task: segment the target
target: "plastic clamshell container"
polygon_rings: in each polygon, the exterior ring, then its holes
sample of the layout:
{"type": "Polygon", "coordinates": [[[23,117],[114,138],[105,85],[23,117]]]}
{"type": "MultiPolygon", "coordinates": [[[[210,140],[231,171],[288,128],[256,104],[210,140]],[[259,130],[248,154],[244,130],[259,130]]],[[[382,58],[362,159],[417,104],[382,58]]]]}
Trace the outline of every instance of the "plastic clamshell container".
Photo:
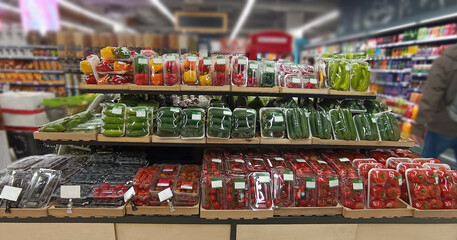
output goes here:
{"type": "Polygon", "coordinates": [[[159,165],[152,165],[154,166],[149,166],[145,168],[141,168],[138,172],[133,180],[133,186],[136,194],[142,191],[146,191],[149,192],[149,188],[150,190],[155,175],[160,171],[162,167],[159,165]]]}
{"type": "Polygon", "coordinates": [[[131,174],[110,174],[105,178],[104,183],[107,183],[113,185],[121,184],[124,185],[132,186],[133,183],[131,174]]]}
{"type": "Polygon", "coordinates": [[[260,83],[260,78],[261,74],[260,73],[259,62],[254,60],[249,60],[248,67],[247,76],[248,74],[247,80],[246,87],[259,87],[260,83]]]}
{"type": "Polygon", "coordinates": [[[248,58],[244,56],[233,56],[231,62],[231,75],[230,73],[231,79],[231,84],[237,86],[246,86],[248,74],[247,75],[248,65],[248,58]]]}
{"type": "Polygon", "coordinates": [[[317,176],[317,207],[336,206],[337,204],[338,191],[339,181],[338,175],[331,169],[325,161],[319,160],[311,160],[307,162],[315,172],[317,176]]]}
{"type": "Polygon", "coordinates": [[[276,168],[283,168],[283,169],[287,168],[286,166],[286,162],[284,158],[277,155],[273,156],[265,156],[264,158],[266,162],[267,168],[270,170],[272,170],[276,168]]]}
{"type": "Polygon", "coordinates": [[[403,158],[393,157],[389,157],[386,162],[386,167],[392,169],[397,169],[397,165],[400,163],[409,162],[411,162],[411,159],[409,158],[403,158]]]}
{"type": "Polygon", "coordinates": [[[200,186],[199,182],[200,183],[199,179],[190,180],[190,182],[188,179],[178,178],[173,189],[174,189],[173,196],[174,194],[173,204],[179,206],[193,206],[198,205],[200,192],[199,193],[200,186]]]}
{"type": "Polygon", "coordinates": [[[199,77],[200,75],[198,61],[198,57],[194,54],[187,54],[183,56],[183,67],[182,84],[191,85],[199,85],[199,77]]]}
{"type": "Polygon", "coordinates": [[[212,82],[213,86],[219,86],[230,85],[229,78],[228,79],[229,71],[228,66],[229,62],[227,56],[219,55],[221,56],[215,56],[212,61],[213,63],[212,82]]]}
{"type": "MultiPolygon", "coordinates": [[[[174,190],[173,188],[176,180],[176,176],[156,176],[154,180],[150,190],[151,196],[151,205],[154,206],[164,206],[168,205],[167,202],[160,202],[159,196],[158,193],[168,188],[170,188],[173,192],[174,190]]],[[[171,202],[174,199],[170,199],[171,202]]]]}
{"type": "Polygon", "coordinates": [[[30,181],[32,177],[33,172],[31,171],[14,170],[9,177],[9,178],[6,185],[13,187],[21,188],[22,190],[16,202],[11,202],[7,200],[3,199],[0,200],[0,205],[4,207],[6,202],[10,202],[12,208],[13,207],[17,207],[21,201],[26,189],[27,189],[30,183],[30,181]]]}
{"type": "Polygon", "coordinates": [[[200,108],[188,108],[182,110],[182,114],[183,120],[182,119],[181,137],[184,139],[202,139],[205,135],[205,126],[206,112],[204,109],[200,108]]]}
{"type": "Polygon", "coordinates": [[[406,202],[409,202],[409,198],[407,185],[406,180],[406,170],[409,169],[419,169],[423,168],[421,164],[417,163],[412,163],[406,162],[404,163],[399,163],[397,167],[397,171],[402,175],[401,196],[400,198],[406,202]]]}
{"type": "Polygon", "coordinates": [[[96,184],[102,182],[106,176],[106,174],[94,173],[95,172],[89,173],[81,172],[73,176],[73,177],[71,181],[76,184],[96,184]]]}
{"type": "Polygon", "coordinates": [[[406,180],[408,188],[409,202],[412,207],[422,210],[427,209],[434,209],[453,208],[456,199],[455,188],[456,187],[454,178],[451,176],[448,177],[447,171],[443,171],[423,168],[424,169],[406,169],[406,180]]]}
{"type": "Polygon", "coordinates": [[[149,61],[150,77],[150,84],[156,86],[163,86],[164,84],[164,71],[163,56],[152,56],[149,61]]]}
{"type": "Polygon", "coordinates": [[[213,209],[217,210],[220,209],[224,209],[225,203],[225,197],[226,197],[224,193],[225,179],[223,176],[211,176],[207,175],[203,176],[202,183],[202,207],[209,210],[213,209]]]}
{"type": "Polygon", "coordinates": [[[163,58],[164,64],[163,62],[164,81],[164,85],[167,86],[172,86],[180,84],[180,79],[181,79],[180,75],[179,56],[178,54],[169,53],[164,55],[163,58]]]}
{"type": "Polygon", "coordinates": [[[413,164],[414,163],[418,163],[422,165],[426,163],[440,163],[442,162],[438,159],[434,158],[416,158],[412,159],[413,164]]]}
{"type": "MultiPolygon", "coordinates": [[[[75,199],[71,199],[71,206],[74,207],[89,207],[92,200],[93,185],[79,185],[80,187],[80,194],[81,198],[75,199]]],[[[55,196],[57,196],[57,198],[53,205],[57,208],[67,208],[69,207],[70,199],[60,198],[60,187],[56,187],[55,196]]],[[[64,184],[67,185],[74,185],[70,183],[71,184],[64,184]]]]}
{"type": "Polygon", "coordinates": [[[233,175],[246,175],[248,172],[246,165],[246,163],[244,159],[236,157],[231,157],[224,160],[225,170],[225,172],[226,176],[233,175]]]}
{"type": "Polygon", "coordinates": [[[401,194],[401,186],[403,182],[401,174],[397,171],[392,169],[384,169],[374,168],[369,171],[368,178],[367,207],[372,209],[389,208],[398,208],[400,207],[397,201],[401,194]]]}
{"type": "Polygon", "coordinates": [[[450,170],[451,170],[451,168],[448,164],[436,163],[426,163],[422,165],[424,166],[422,167],[430,169],[443,171],[450,170]]]}
{"type": "Polygon", "coordinates": [[[233,112],[233,125],[231,134],[232,138],[236,138],[251,139],[255,138],[256,134],[256,125],[257,113],[255,109],[243,108],[236,108],[233,112]]]}
{"type": "Polygon", "coordinates": [[[126,131],[125,135],[128,137],[134,137],[149,136],[152,122],[152,109],[147,107],[128,107],[126,111],[126,131]]]}
{"type": "Polygon", "coordinates": [[[208,109],[207,130],[207,138],[215,138],[226,139],[230,138],[231,131],[232,125],[232,111],[228,108],[211,107],[208,109]]]}
{"type": "Polygon", "coordinates": [[[340,109],[331,109],[329,112],[330,118],[332,125],[334,135],[336,140],[356,140],[358,139],[357,132],[355,127],[353,118],[351,113],[348,109],[344,109],[338,108],[340,109]]]}
{"type": "Polygon", "coordinates": [[[121,184],[112,184],[104,183],[104,184],[97,186],[94,187],[92,195],[94,200],[91,204],[93,206],[119,206],[123,205],[124,201],[124,196],[125,192],[129,189],[129,186],[121,184]]]}
{"type": "Polygon", "coordinates": [[[211,57],[200,57],[199,61],[198,66],[200,73],[199,78],[199,82],[201,86],[212,86],[212,78],[213,66],[213,62],[211,57]]]}
{"type": "Polygon", "coordinates": [[[275,208],[284,207],[292,207],[295,205],[294,186],[295,177],[293,171],[284,167],[277,167],[272,169],[273,187],[273,202],[275,208]]]}
{"type": "MultiPolygon", "coordinates": [[[[361,140],[378,141],[380,140],[378,128],[376,121],[376,120],[373,114],[363,113],[353,116],[353,118],[354,124],[357,131],[358,138],[361,140]]],[[[351,112],[353,112],[352,109],[351,112]]]]}
{"type": "Polygon", "coordinates": [[[180,108],[174,107],[160,107],[157,112],[157,136],[163,138],[180,138],[180,129],[182,125],[182,113],[180,108]]]}
{"type": "Polygon", "coordinates": [[[249,197],[250,201],[250,207],[254,210],[270,210],[274,208],[273,202],[272,187],[273,189],[270,173],[266,172],[254,172],[249,174],[249,178],[250,188],[251,188],[249,197]]]}
{"type": "Polygon", "coordinates": [[[225,209],[249,209],[249,183],[247,175],[230,175],[225,177],[225,190],[226,204],[225,209]]]}
{"type": "Polygon", "coordinates": [[[304,78],[300,75],[302,74],[288,74],[284,76],[284,87],[289,88],[303,88],[304,84],[304,78]]]}
{"type": "Polygon", "coordinates": [[[187,181],[198,180],[200,179],[201,167],[197,165],[184,165],[181,167],[181,171],[179,175],[179,178],[187,181]]]}
{"type": "Polygon", "coordinates": [[[120,137],[124,135],[125,131],[125,119],[126,105],[118,103],[108,103],[103,105],[102,116],[102,120],[103,122],[101,128],[101,132],[104,136],[111,137],[120,137]]]}
{"type": "Polygon", "coordinates": [[[59,183],[61,172],[57,170],[41,169],[34,172],[31,180],[29,185],[26,190],[18,207],[25,208],[41,208],[45,207],[48,203],[55,189],[59,183]]]}
{"type": "Polygon", "coordinates": [[[216,176],[220,176],[223,174],[224,170],[223,168],[222,157],[212,157],[214,158],[205,159],[203,162],[203,169],[202,171],[204,175],[216,176]]]}
{"type": "Polygon", "coordinates": [[[286,128],[285,117],[281,108],[271,108],[261,108],[259,113],[260,117],[260,122],[261,136],[264,138],[284,138],[286,132],[286,128]]]}
{"type": "Polygon", "coordinates": [[[148,62],[149,62],[147,57],[142,55],[136,55],[134,59],[134,70],[135,84],[140,85],[148,85],[150,84],[149,77],[149,69],[148,62]]]}
{"type": "Polygon", "coordinates": [[[290,108],[292,109],[287,109],[284,111],[285,113],[286,126],[287,130],[287,135],[290,140],[301,139],[311,138],[311,132],[309,126],[309,115],[305,109],[295,108],[290,108]]]}
{"type": "Polygon", "coordinates": [[[165,164],[161,167],[163,168],[158,172],[158,176],[161,177],[166,177],[170,176],[177,177],[180,172],[181,166],[177,164],[165,164]]]}
{"type": "Polygon", "coordinates": [[[364,191],[364,185],[362,179],[358,177],[350,177],[344,176],[346,177],[341,177],[340,188],[340,200],[343,206],[352,209],[363,209],[365,206],[365,197],[366,195],[364,191]]]}
{"type": "Polygon", "coordinates": [[[338,174],[340,178],[343,177],[357,177],[357,171],[356,167],[352,164],[349,158],[343,157],[335,158],[331,157],[327,161],[334,171],[338,174]]]}
{"type": "Polygon", "coordinates": [[[378,130],[380,135],[380,139],[383,141],[396,141],[400,140],[401,136],[401,132],[399,128],[398,121],[395,115],[394,115],[390,112],[383,112],[375,114],[376,121],[378,126],[378,130]]]}
{"type": "Polygon", "coordinates": [[[352,161],[353,165],[358,168],[360,164],[367,163],[379,163],[375,160],[377,159],[371,158],[357,158],[352,161]]]}
{"type": "Polygon", "coordinates": [[[146,158],[147,154],[143,152],[121,152],[115,162],[121,165],[138,165],[143,166],[141,165],[147,164],[147,162],[146,158]]]}
{"type": "Polygon", "coordinates": [[[269,170],[269,168],[267,164],[263,158],[256,158],[258,157],[250,158],[250,157],[246,159],[246,166],[249,172],[261,172],[265,171],[265,172],[269,170]]]}
{"type": "Polygon", "coordinates": [[[276,73],[275,62],[271,61],[261,61],[260,64],[261,75],[260,82],[260,87],[274,87],[276,84],[276,73]]]}

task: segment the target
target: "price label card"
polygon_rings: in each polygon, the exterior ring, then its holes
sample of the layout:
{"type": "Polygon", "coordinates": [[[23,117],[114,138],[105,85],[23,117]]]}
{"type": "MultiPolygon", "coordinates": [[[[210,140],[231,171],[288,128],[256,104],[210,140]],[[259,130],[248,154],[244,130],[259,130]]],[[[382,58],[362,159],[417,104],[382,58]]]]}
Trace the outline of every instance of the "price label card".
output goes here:
{"type": "Polygon", "coordinates": [[[275,72],[275,69],[272,67],[266,67],[265,70],[266,72],[273,73],[275,72]]]}
{"type": "Polygon", "coordinates": [[[191,118],[192,120],[196,120],[200,121],[202,118],[202,113],[200,112],[192,112],[192,116],[191,118]]]}
{"type": "Polygon", "coordinates": [[[205,57],[203,61],[204,65],[211,65],[212,63],[211,58],[207,57],[205,57]]]}
{"type": "Polygon", "coordinates": [[[336,177],[331,177],[333,178],[329,178],[329,186],[332,187],[337,187],[339,185],[338,178],[336,177]]]}
{"type": "Polygon", "coordinates": [[[244,179],[235,179],[234,186],[236,190],[244,189],[246,188],[246,184],[244,179]]]}
{"type": "Polygon", "coordinates": [[[305,163],[307,161],[303,159],[296,159],[297,162],[301,163],[305,163]]]}
{"type": "MultiPolygon", "coordinates": [[[[403,185],[402,184],[402,176],[400,175],[398,176],[399,186],[403,185]]],[[[437,180],[436,179],[436,181],[437,181],[437,180]]]]}
{"type": "Polygon", "coordinates": [[[251,69],[257,70],[258,68],[258,64],[256,63],[251,63],[249,66],[250,70],[251,69]]]}
{"type": "Polygon", "coordinates": [[[348,71],[350,70],[349,64],[348,66],[346,63],[345,68],[345,70],[348,71]]]}
{"type": "Polygon", "coordinates": [[[274,121],[277,122],[283,122],[284,120],[283,115],[279,113],[275,113],[274,116],[274,121]]]}
{"type": "Polygon", "coordinates": [[[370,116],[372,123],[376,123],[376,120],[374,116],[372,115],[370,116]]]}
{"type": "Polygon", "coordinates": [[[162,171],[166,172],[170,172],[174,171],[174,166],[165,166],[163,170],[162,171]]]}
{"type": "Polygon", "coordinates": [[[299,77],[292,77],[292,83],[298,84],[302,82],[301,81],[299,77]]]}
{"type": "Polygon", "coordinates": [[[232,114],[232,112],[230,111],[224,111],[223,114],[227,116],[231,116],[232,114]]]}
{"type": "Polygon", "coordinates": [[[170,188],[166,188],[166,189],[158,193],[159,201],[162,202],[172,198],[173,196],[173,194],[170,188]]]}
{"type": "Polygon", "coordinates": [[[339,161],[342,162],[350,162],[350,160],[348,158],[344,157],[343,158],[339,158],[339,161]]]}
{"type": "Polygon", "coordinates": [[[176,59],[174,55],[167,55],[166,59],[168,60],[166,61],[174,62],[176,59]]]}
{"type": "Polygon", "coordinates": [[[17,201],[18,198],[22,190],[22,188],[20,188],[9,186],[4,186],[4,187],[0,195],[0,198],[12,201],[17,201]]]}
{"type": "Polygon", "coordinates": [[[238,58],[238,64],[241,65],[246,65],[247,63],[247,59],[245,58],[238,58]]]}
{"type": "Polygon", "coordinates": [[[261,174],[263,175],[259,175],[258,180],[260,183],[268,183],[270,182],[270,178],[269,174],[261,174]]]}
{"type": "Polygon", "coordinates": [[[283,173],[284,181],[293,181],[294,179],[293,172],[291,171],[284,171],[283,173]]]}
{"type": "Polygon", "coordinates": [[[216,61],[217,65],[222,65],[226,63],[226,59],[222,57],[221,58],[219,57],[218,56],[216,61]]]}
{"type": "Polygon", "coordinates": [[[124,202],[126,202],[130,199],[135,195],[135,192],[133,187],[130,187],[129,190],[124,193],[124,202]]]}
{"type": "Polygon", "coordinates": [[[181,189],[188,190],[192,190],[193,188],[193,182],[186,181],[182,181],[181,188],[181,189]]]}
{"type": "Polygon", "coordinates": [[[170,111],[177,113],[181,110],[180,109],[175,107],[171,107],[173,108],[170,108],[170,111]]]}
{"type": "Polygon", "coordinates": [[[306,189],[314,189],[316,188],[316,184],[315,179],[309,178],[307,179],[306,180],[306,189]]]}
{"type": "Polygon", "coordinates": [[[147,64],[147,59],[145,58],[140,58],[139,60],[138,58],[138,63],[141,64],[147,64]]]}
{"type": "Polygon", "coordinates": [[[315,85],[319,83],[318,82],[316,78],[312,77],[311,79],[310,77],[310,83],[315,85]]]}
{"type": "Polygon", "coordinates": [[[317,160],[318,163],[323,164],[327,164],[327,162],[321,160],[317,160]]]}
{"type": "Polygon", "coordinates": [[[66,199],[76,199],[81,198],[81,186],[79,185],[62,185],[60,191],[60,197],[66,199]]]}
{"type": "Polygon", "coordinates": [[[284,158],[280,157],[275,157],[275,160],[278,161],[284,161],[284,158]]]}
{"type": "Polygon", "coordinates": [[[218,158],[212,158],[212,162],[219,163],[221,163],[222,160],[218,158]]]}
{"type": "Polygon", "coordinates": [[[264,161],[263,160],[262,158],[254,158],[254,160],[260,161],[264,161]]]}
{"type": "Polygon", "coordinates": [[[140,110],[136,111],[136,117],[146,117],[146,111],[144,110],[140,110]]]}
{"type": "Polygon", "coordinates": [[[112,113],[118,115],[122,114],[122,108],[120,107],[114,107],[111,111],[112,113]]]}
{"type": "Polygon", "coordinates": [[[222,179],[218,178],[212,178],[211,181],[211,187],[215,189],[220,188],[222,188],[222,179]]]}
{"type": "Polygon", "coordinates": [[[158,187],[169,187],[170,185],[170,179],[160,179],[157,184],[158,187]]]}
{"type": "Polygon", "coordinates": [[[188,58],[189,62],[196,62],[197,61],[197,57],[195,56],[189,56],[188,58]]]}
{"type": "Polygon", "coordinates": [[[363,190],[363,184],[361,180],[353,180],[353,190],[363,190]]]}
{"type": "Polygon", "coordinates": [[[162,64],[163,62],[162,58],[158,56],[157,56],[153,58],[153,64],[162,64]]]}
{"type": "Polygon", "coordinates": [[[242,159],[235,159],[235,162],[244,163],[244,160],[242,159]]]}

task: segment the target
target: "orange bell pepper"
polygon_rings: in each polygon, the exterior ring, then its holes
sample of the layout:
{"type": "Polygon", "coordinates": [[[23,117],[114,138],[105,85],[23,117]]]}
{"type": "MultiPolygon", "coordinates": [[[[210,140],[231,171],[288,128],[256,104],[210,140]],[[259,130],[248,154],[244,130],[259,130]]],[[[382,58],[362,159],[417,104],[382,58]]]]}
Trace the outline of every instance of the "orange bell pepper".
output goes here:
{"type": "Polygon", "coordinates": [[[110,75],[106,75],[102,77],[97,80],[97,84],[109,84],[109,81],[108,76],[110,75]]]}
{"type": "Polygon", "coordinates": [[[116,61],[114,64],[114,71],[127,71],[131,70],[131,64],[126,63],[121,61],[116,61]]]}
{"type": "Polygon", "coordinates": [[[161,73],[156,73],[151,75],[151,84],[154,85],[164,85],[163,78],[163,74],[161,73]]]}

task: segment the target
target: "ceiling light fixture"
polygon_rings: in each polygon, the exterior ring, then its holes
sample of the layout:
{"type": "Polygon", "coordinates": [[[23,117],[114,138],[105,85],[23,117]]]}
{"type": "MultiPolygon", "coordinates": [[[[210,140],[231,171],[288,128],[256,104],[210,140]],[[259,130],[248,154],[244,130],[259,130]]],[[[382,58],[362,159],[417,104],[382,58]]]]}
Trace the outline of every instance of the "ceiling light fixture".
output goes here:
{"type": "Polygon", "coordinates": [[[371,32],[371,34],[377,34],[391,31],[404,28],[416,25],[416,22],[411,22],[409,23],[400,25],[392,27],[386,28],[379,30],[371,32]]]}
{"type": "Polygon", "coordinates": [[[457,17],[457,13],[454,13],[450,14],[442,16],[431,18],[423,20],[422,20],[418,23],[427,23],[436,21],[441,20],[457,17]]]}
{"type": "Polygon", "coordinates": [[[288,32],[292,34],[292,35],[296,37],[301,38],[305,32],[313,28],[314,27],[333,20],[338,18],[340,14],[340,10],[334,10],[311,21],[302,26],[297,28],[291,29],[288,32]]]}
{"type": "MultiPolygon", "coordinates": [[[[100,22],[110,25],[114,28],[116,28],[119,24],[120,23],[116,23],[114,20],[104,17],[103,17],[96,13],[92,12],[66,0],[58,0],[58,4],[63,7],[73,11],[79,14],[84,15],[87,17],[100,22]]],[[[134,29],[126,27],[125,30],[129,32],[136,32],[134,29]]]]}
{"type": "Polygon", "coordinates": [[[173,15],[169,10],[161,1],[157,0],[150,0],[151,4],[159,9],[161,13],[163,13],[174,25],[176,22],[176,20],[173,15]]]}
{"type": "Polygon", "coordinates": [[[235,38],[238,34],[241,28],[245,22],[254,5],[255,1],[256,0],[247,0],[247,2],[232,32],[230,36],[229,41],[230,42],[235,39],[235,38]]]}
{"type": "MultiPolygon", "coordinates": [[[[94,31],[94,29],[86,26],[74,23],[69,21],[63,20],[61,20],[61,25],[64,26],[73,28],[84,32],[93,33],[94,31]]],[[[20,9],[17,7],[3,3],[0,3],[0,9],[1,9],[20,14],[20,9]]]]}

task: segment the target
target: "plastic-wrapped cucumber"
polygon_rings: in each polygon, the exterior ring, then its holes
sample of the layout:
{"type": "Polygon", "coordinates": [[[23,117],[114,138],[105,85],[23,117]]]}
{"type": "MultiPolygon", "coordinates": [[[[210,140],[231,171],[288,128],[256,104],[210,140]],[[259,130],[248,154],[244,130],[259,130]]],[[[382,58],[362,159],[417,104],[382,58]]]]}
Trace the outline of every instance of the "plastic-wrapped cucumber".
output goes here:
{"type": "Polygon", "coordinates": [[[341,106],[342,108],[346,108],[350,110],[353,113],[363,113],[367,112],[367,110],[361,101],[357,100],[344,100],[343,102],[342,100],[341,106]]]}
{"type": "Polygon", "coordinates": [[[284,138],[286,129],[285,117],[281,108],[260,108],[260,120],[261,136],[265,138],[284,138]]]}
{"type": "Polygon", "coordinates": [[[232,134],[232,138],[246,138],[251,139],[255,137],[256,123],[256,110],[254,109],[240,108],[236,108],[233,112],[233,121],[232,134]]]}
{"type": "Polygon", "coordinates": [[[305,109],[296,108],[292,108],[290,109],[286,109],[285,113],[288,138],[293,140],[296,139],[310,138],[308,119],[307,112],[305,109]]]}
{"type": "Polygon", "coordinates": [[[210,107],[208,110],[207,133],[207,137],[212,138],[222,138],[226,139],[230,138],[231,129],[232,125],[232,112],[229,108],[210,107]]]}
{"type": "Polygon", "coordinates": [[[364,104],[365,108],[366,108],[368,113],[378,113],[386,111],[388,111],[388,107],[383,103],[377,100],[365,100],[363,104],[364,104]]]}
{"type": "Polygon", "coordinates": [[[392,113],[388,112],[381,112],[383,113],[376,114],[376,123],[377,121],[380,136],[382,141],[396,141],[400,140],[400,136],[401,134],[396,117],[392,113]]]}
{"type": "Polygon", "coordinates": [[[163,107],[158,109],[157,114],[157,137],[177,138],[181,137],[180,136],[180,131],[182,124],[182,112],[180,108],[174,107],[163,107]]]}
{"type": "Polygon", "coordinates": [[[358,114],[353,117],[356,129],[360,140],[366,140],[375,141],[379,140],[379,136],[378,127],[376,123],[376,120],[373,114],[361,113],[363,114],[358,114]]]}
{"type": "Polygon", "coordinates": [[[334,132],[335,138],[339,140],[356,140],[357,138],[357,134],[356,132],[352,115],[348,109],[343,109],[339,108],[341,109],[336,109],[330,110],[330,117],[332,124],[334,132]]]}
{"type": "Polygon", "coordinates": [[[131,108],[127,108],[126,121],[126,134],[124,134],[128,137],[133,137],[148,136],[150,133],[150,129],[152,110],[146,107],[129,107],[131,108]]]}
{"type": "Polygon", "coordinates": [[[203,138],[205,135],[205,124],[204,120],[206,119],[206,114],[204,109],[200,108],[188,108],[182,110],[182,114],[183,118],[182,123],[181,136],[182,138],[199,139],[203,138]]]}
{"type": "Polygon", "coordinates": [[[319,111],[312,109],[309,115],[309,122],[312,136],[317,138],[326,139],[331,139],[332,137],[332,130],[331,123],[329,119],[328,114],[325,110],[319,111]]]}
{"type": "Polygon", "coordinates": [[[116,103],[108,103],[103,106],[102,115],[102,120],[103,122],[101,128],[101,132],[104,136],[111,137],[120,137],[124,135],[125,127],[125,119],[126,107],[124,104],[116,103]]]}

